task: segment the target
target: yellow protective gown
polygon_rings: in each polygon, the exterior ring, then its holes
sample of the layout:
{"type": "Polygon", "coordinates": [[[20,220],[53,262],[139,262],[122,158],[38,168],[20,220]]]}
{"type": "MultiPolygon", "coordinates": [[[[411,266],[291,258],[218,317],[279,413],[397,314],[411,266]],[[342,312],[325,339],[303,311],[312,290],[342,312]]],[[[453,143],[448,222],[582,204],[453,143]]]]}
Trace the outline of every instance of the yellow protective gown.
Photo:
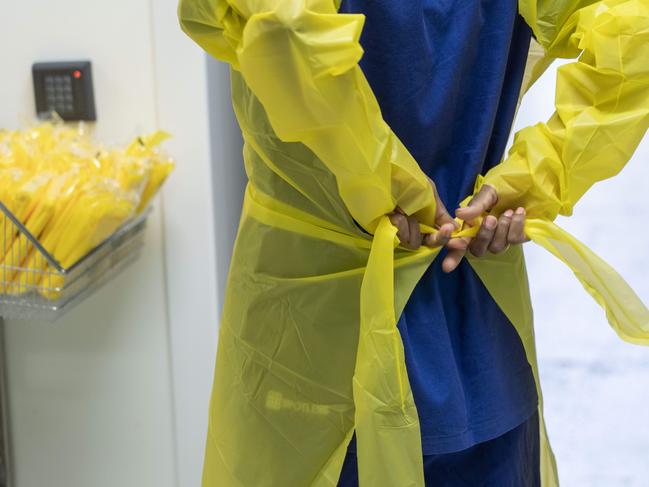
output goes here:
{"type": "MultiPolygon", "coordinates": [[[[365,487],[424,486],[418,416],[409,385],[396,320],[415,285],[440,249],[411,251],[397,245],[396,230],[385,216],[397,206],[418,217],[425,231],[432,231],[436,209],[431,187],[415,161],[381,117],[379,106],[357,63],[362,55],[359,39],[365,17],[338,13],[335,0],[180,0],[179,15],[183,30],[210,54],[232,65],[232,99],[244,139],[244,160],[249,181],[231,267],[220,332],[203,479],[203,487],[335,487],[351,434],[357,432],[360,484],[365,487]]],[[[507,159],[475,184],[477,189],[486,182],[496,187],[501,197],[499,207],[523,206],[528,209],[527,235],[569,265],[590,294],[602,305],[612,326],[624,340],[649,345],[649,311],[613,269],[552,222],[558,213],[568,214],[577,200],[594,182],[616,174],[630,157],[649,125],[649,8],[647,0],[520,0],[519,8],[544,50],[544,58],[530,68],[531,81],[556,57],[579,58],[560,70],[556,113],[548,123],[520,131],[507,159]]],[[[519,333],[538,382],[531,308],[522,249],[518,245],[503,254],[469,261],[519,333]]],[[[541,474],[544,487],[558,485],[556,468],[541,416],[541,474]]]]}

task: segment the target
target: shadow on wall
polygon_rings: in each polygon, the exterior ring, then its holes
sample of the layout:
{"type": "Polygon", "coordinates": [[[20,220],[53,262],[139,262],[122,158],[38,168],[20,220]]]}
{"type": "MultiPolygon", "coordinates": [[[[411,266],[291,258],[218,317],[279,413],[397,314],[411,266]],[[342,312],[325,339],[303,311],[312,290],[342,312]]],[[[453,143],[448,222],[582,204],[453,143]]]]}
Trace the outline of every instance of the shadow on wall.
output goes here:
{"type": "Polygon", "coordinates": [[[242,156],[242,137],[232,109],[230,91],[219,88],[230,85],[229,66],[206,56],[207,69],[211,152],[214,202],[215,230],[222,236],[218,241],[228,244],[217,246],[217,280],[219,296],[218,301],[220,307],[223,300],[232,249],[236,235],[246,182],[242,156]],[[224,116],[225,112],[232,116],[224,116]]]}

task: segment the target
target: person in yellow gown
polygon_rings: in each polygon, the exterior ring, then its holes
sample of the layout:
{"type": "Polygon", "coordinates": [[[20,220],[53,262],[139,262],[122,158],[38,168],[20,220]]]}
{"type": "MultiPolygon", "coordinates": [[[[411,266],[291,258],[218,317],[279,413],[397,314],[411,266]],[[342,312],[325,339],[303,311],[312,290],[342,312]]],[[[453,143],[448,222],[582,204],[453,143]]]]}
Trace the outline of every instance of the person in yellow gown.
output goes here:
{"type": "Polygon", "coordinates": [[[520,211],[512,238],[497,236],[503,217],[513,219],[507,209],[525,209],[524,234],[569,265],[591,295],[605,308],[610,324],[623,339],[640,344],[649,344],[649,312],[618,274],[579,242],[552,223],[557,214],[570,214],[575,203],[593,183],[618,173],[631,156],[649,126],[649,6],[645,0],[558,1],[520,0],[517,9],[535,38],[522,82],[523,92],[556,57],[578,58],[559,70],[555,115],[548,121],[519,132],[507,157],[450,199],[447,185],[431,184],[422,163],[394,130],[361,66],[364,14],[339,12],[340,4],[331,0],[181,0],[178,12],[183,29],[212,55],[232,65],[232,99],[244,138],[244,159],[249,180],[238,238],[235,247],[220,332],[203,481],[204,486],[337,486],[354,431],[360,486],[422,486],[426,484],[420,419],[398,322],[415,287],[445,244],[450,248],[442,265],[449,271],[460,265],[465,253],[474,272],[517,334],[535,382],[540,484],[546,486],[558,485],[555,462],[545,432],[534,345],[532,316],[523,257],[519,244],[523,219],[520,211]],[[446,216],[442,195],[452,204],[461,201],[455,224],[446,216]],[[504,252],[482,254],[489,248],[504,252]]]}

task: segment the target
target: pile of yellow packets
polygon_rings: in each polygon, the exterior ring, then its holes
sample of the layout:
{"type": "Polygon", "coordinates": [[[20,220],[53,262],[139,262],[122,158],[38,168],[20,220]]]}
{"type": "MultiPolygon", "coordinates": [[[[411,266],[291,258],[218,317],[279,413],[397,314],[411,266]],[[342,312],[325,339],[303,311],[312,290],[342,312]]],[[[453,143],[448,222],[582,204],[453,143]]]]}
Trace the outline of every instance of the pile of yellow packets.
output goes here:
{"type": "MultiPolygon", "coordinates": [[[[139,137],[126,147],[107,148],[95,142],[83,128],[48,122],[26,130],[0,131],[0,200],[11,213],[64,268],[68,268],[116,231],[119,227],[145,209],[152,198],[174,167],[174,162],[158,149],[159,144],[169,137],[165,132],[157,132],[145,137],[139,137]]],[[[36,288],[43,296],[54,299],[58,296],[63,280],[21,232],[4,217],[0,240],[0,293],[18,295],[36,288]]]]}

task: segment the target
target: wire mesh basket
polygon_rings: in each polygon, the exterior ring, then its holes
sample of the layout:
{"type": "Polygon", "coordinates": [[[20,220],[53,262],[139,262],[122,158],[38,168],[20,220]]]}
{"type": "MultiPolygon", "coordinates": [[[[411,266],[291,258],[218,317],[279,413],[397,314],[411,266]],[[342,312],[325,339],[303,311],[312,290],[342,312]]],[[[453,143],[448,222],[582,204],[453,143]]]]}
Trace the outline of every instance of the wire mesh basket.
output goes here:
{"type": "Polygon", "coordinates": [[[64,268],[39,242],[19,220],[0,201],[0,243],[3,254],[0,258],[0,317],[7,319],[40,319],[53,321],[106,282],[138,257],[144,242],[144,232],[150,208],[123,225],[109,237],[70,267],[64,268]]]}

